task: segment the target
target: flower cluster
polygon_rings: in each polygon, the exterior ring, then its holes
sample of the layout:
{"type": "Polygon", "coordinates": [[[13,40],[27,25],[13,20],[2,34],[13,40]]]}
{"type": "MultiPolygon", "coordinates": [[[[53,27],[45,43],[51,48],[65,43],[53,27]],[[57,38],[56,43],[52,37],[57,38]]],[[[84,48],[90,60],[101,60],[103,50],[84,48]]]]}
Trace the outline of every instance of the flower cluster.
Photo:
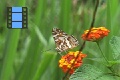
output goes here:
{"type": "Polygon", "coordinates": [[[80,67],[82,63],[82,59],[87,56],[86,54],[82,54],[82,52],[77,51],[75,52],[70,52],[67,54],[61,57],[61,59],[59,61],[59,67],[63,69],[62,70],[66,73],[69,69],[70,70],[69,73],[72,74],[77,67],[78,69],[79,65],[80,67]],[[77,58],[76,59],[76,57],[77,57],[77,58]]]}
{"type": "MultiPolygon", "coordinates": [[[[77,68],[81,66],[82,64],[82,59],[88,55],[81,53],[83,52],[77,51],[75,52],[70,52],[63,56],[61,58],[59,61],[59,67],[63,69],[62,70],[66,73],[69,69],[69,73],[72,74],[75,70],[77,68]]],[[[85,34],[82,34],[82,39],[86,41],[96,41],[96,42],[108,35],[108,34],[110,31],[104,27],[100,27],[98,28],[92,28],[91,30],[87,30],[83,33],[85,34]]]]}
{"type": "Polygon", "coordinates": [[[97,41],[108,35],[108,34],[110,31],[104,27],[101,27],[97,28],[92,28],[90,32],[89,31],[90,30],[86,30],[82,36],[82,39],[88,41],[97,41]],[[89,32],[89,34],[87,33],[89,32]]]}

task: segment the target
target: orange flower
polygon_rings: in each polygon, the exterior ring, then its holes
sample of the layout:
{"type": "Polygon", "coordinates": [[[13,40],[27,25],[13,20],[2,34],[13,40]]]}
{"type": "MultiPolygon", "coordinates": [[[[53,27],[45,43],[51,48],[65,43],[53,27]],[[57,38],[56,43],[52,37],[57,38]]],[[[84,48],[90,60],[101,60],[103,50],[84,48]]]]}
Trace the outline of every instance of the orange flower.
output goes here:
{"type": "Polygon", "coordinates": [[[87,37],[87,32],[88,34],[89,30],[86,30],[82,36],[82,39],[88,41],[96,41],[101,39],[106,36],[107,36],[110,31],[104,27],[100,27],[98,28],[92,28],[88,36],[87,37]]]}
{"type": "Polygon", "coordinates": [[[63,56],[62,57],[59,61],[59,67],[62,68],[63,72],[67,72],[70,69],[69,73],[71,74],[73,73],[75,69],[82,65],[82,59],[87,56],[86,54],[82,54],[82,52],[80,52],[80,54],[79,54],[79,51],[76,51],[76,52],[69,52],[69,53],[63,56]],[[78,55],[78,58],[76,59],[77,56],[78,55]],[[76,62],[75,59],[76,59],[76,62]],[[73,65],[74,62],[74,65],[73,65]],[[79,55],[78,54],[79,54],[79,55]]]}

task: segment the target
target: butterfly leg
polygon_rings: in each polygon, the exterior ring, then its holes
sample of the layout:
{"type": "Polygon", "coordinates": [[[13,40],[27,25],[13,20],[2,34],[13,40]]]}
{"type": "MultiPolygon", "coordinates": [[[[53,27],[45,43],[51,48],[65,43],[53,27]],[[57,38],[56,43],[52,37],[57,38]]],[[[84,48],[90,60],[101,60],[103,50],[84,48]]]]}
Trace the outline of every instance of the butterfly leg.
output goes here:
{"type": "Polygon", "coordinates": [[[57,53],[58,53],[62,56],[64,56],[60,53],[62,52],[57,51],[57,53]]]}

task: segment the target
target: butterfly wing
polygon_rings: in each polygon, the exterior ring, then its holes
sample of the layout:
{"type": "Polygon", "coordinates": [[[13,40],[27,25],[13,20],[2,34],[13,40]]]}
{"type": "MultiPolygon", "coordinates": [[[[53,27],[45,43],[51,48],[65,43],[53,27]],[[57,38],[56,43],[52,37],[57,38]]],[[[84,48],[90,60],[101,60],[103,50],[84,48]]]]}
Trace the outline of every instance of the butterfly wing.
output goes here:
{"type": "Polygon", "coordinates": [[[65,51],[69,49],[71,49],[77,46],[78,44],[78,42],[76,38],[73,37],[75,36],[71,36],[66,33],[63,31],[57,28],[53,28],[52,30],[52,34],[56,45],[56,50],[61,52],[65,51]]]}
{"type": "Polygon", "coordinates": [[[69,41],[69,48],[71,49],[78,46],[79,44],[78,40],[72,35],[73,36],[68,36],[67,41],[69,41]]]}
{"type": "Polygon", "coordinates": [[[56,45],[56,50],[61,52],[65,51],[64,50],[63,46],[65,42],[64,43],[65,37],[66,36],[68,35],[63,31],[57,28],[53,28],[52,30],[52,34],[56,45]]]}

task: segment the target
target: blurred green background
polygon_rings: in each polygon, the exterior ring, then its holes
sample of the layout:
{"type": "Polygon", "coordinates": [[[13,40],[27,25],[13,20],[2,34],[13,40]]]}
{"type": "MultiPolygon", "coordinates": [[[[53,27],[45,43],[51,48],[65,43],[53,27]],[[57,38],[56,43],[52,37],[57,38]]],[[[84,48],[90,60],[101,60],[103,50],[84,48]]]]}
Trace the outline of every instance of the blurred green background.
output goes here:
{"type": "MultiPolygon", "coordinates": [[[[81,36],[84,31],[84,30],[89,29],[91,22],[96,0],[1,0],[0,3],[0,56],[0,80],[61,80],[61,78],[65,75],[62,71],[58,66],[58,60],[60,59],[60,55],[54,50],[55,48],[55,44],[52,36],[52,32],[51,31],[53,27],[57,27],[61,29],[70,35],[74,35],[78,40],[80,45],[74,49],[72,50],[79,50],[83,41],[81,38],[81,36]],[[28,29],[8,29],[7,26],[6,19],[7,7],[11,7],[12,6],[24,6],[28,8],[28,29]],[[53,50],[48,50],[51,49],[53,50]]],[[[110,40],[112,36],[120,36],[120,0],[100,0],[99,6],[97,12],[94,26],[97,27],[104,26],[110,30],[110,35],[105,38],[101,41],[101,45],[102,49],[106,55],[109,60],[112,60],[111,48],[109,45],[109,40],[110,40]]],[[[87,54],[88,55],[86,59],[84,59],[84,63],[87,63],[95,65],[104,70],[107,70],[104,68],[100,67],[100,66],[97,62],[87,59],[88,58],[97,58],[101,56],[98,48],[96,44],[92,42],[87,42],[87,43],[83,51],[83,53],[87,54]]]]}

